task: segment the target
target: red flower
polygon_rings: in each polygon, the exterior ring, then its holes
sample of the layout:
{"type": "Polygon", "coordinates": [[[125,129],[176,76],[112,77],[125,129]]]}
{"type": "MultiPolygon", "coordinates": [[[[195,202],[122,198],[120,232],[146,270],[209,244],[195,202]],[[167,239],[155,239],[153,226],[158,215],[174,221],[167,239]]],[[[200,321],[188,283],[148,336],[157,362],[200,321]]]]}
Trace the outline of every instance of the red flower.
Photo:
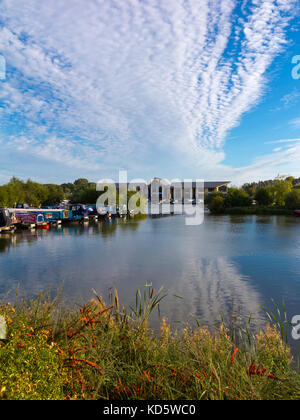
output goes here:
{"type": "Polygon", "coordinates": [[[17,348],[19,349],[24,347],[24,344],[20,342],[18,343],[17,344],[17,348]]]}
{"type": "Polygon", "coordinates": [[[235,357],[239,349],[237,348],[236,348],[233,353],[231,357],[231,364],[235,363],[234,362],[235,357]]]}
{"type": "Polygon", "coordinates": [[[249,368],[248,372],[250,376],[252,376],[256,374],[256,367],[254,363],[252,363],[249,368]]]}

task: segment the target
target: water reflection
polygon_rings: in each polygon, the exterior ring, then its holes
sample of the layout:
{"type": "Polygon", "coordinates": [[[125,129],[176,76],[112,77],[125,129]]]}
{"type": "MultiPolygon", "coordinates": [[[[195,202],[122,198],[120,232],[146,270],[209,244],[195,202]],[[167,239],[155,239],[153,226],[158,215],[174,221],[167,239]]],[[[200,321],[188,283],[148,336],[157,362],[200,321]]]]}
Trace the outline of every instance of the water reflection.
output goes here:
{"type": "Polygon", "coordinates": [[[85,225],[64,226],[50,231],[23,232],[12,235],[0,235],[0,295],[19,286],[28,295],[35,295],[49,286],[57,288],[64,282],[64,294],[70,298],[90,298],[92,288],[106,296],[110,287],[117,286],[122,302],[133,305],[135,292],[141,286],[151,283],[158,289],[162,284],[171,294],[161,306],[162,314],[166,315],[171,323],[182,322],[196,318],[202,323],[211,325],[220,319],[221,312],[227,320],[232,312],[232,304],[246,317],[252,312],[256,317],[256,325],[261,326],[263,317],[258,305],[270,306],[270,297],[280,303],[284,295],[290,316],[300,313],[300,224],[298,219],[281,216],[207,216],[203,225],[192,227],[185,226],[183,215],[159,218],[149,218],[141,220],[119,219],[85,225]],[[176,299],[173,294],[182,296],[183,300],[176,299]]]}
{"type": "Polygon", "coordinates": [[[176,292],[181,294],[186,304],[181,306],[181,310],[179,313],[179,307],[170,308],[170,313],[172,309],[172,321],[196,318],[206,325],[211,325],[222,318],[229,322],[233,312],[240,314],[241,317],[246,318],[253,314],[256,326],[261,328],[264,317],[259,311],[259,304],[263,303],[260,294],[251,283],[248,278],[240,273],[237,266],[226,257],[218,257],[214,259],[196,259],[190,258],[182,269],[181,275],[176,292]]]}

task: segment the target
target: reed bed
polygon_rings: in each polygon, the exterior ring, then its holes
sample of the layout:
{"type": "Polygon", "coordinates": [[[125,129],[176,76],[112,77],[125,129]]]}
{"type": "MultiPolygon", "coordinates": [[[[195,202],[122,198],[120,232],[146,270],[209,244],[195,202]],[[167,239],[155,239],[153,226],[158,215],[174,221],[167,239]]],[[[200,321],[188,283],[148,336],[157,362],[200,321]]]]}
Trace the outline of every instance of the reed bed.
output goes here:
{"type": "Polygon", "coordinates": [[[148,327],[148,320],[154,310],[159,308],[165,296],[163,289],[156,291],[151,285],[136,293],[135,307],[121,307],[117,291],[113,289],[108,304],[94,292],[94,299],[82,306],[70,308],[65,306],[59,296],[52,300],[49,295],[42,295],[33,300],[23,300],[14,304],[7,303],[0,305],[0,315],[5,316],[7,327],[7,338],[0,343],[0,399],[75,399],[136,400],[276,400],[300,398],[300,375],[293,362],[290,351],[284,340],[284,330],[276,317],[270,316],[269,322],[264,331],[252,334],[250,326],[230,325],[228,329],[222,321],[214,331],[199,325],[195,328],[187,326],[181,332],[173,331],[163,318],[161,322],[160,334],[156,334],[148,327]],[[274,317],[276,322],[270,323],[274,317]]]}

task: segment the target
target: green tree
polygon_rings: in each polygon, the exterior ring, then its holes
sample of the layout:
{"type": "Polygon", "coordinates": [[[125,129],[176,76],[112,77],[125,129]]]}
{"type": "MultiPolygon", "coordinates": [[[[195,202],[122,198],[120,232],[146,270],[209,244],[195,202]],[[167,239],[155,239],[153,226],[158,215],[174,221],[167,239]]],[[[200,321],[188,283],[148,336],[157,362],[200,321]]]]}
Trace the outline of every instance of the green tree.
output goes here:
{"type": "Polygon", "coordinates": [[[294,190],[287,194],[285,198],[285,204],[287,208],[294,210],[300,209],[300,190],[298,189],[294,189],[294,190]]]}
{"type": "Polygon", "coordinates": [[[74,184],[76,188],[80,188],[87,187],[89,183],[90,182],[86,179],[84,178],[80,178],[76,180],[75,179],[74,184]]]}
{"type": "Polygon", "coordinates": [[[45,186],[47,194],[45,201],[41,204],[46,205],[50,205],[52,204],[61,202],[65,197],[65,194],[63,189],[61,186],[53,184],[46,184],[45,186]]]}
{"type": "Polygon", "coordinates": [[[255,195],[254,198],[258,203],[259,205],[264,206],[269,206],[273,203],[273,199],[272,194],[269,189],[270,188],[262,187],[257,190],[255,195]]]}
{"type": "Polygon", "coordinates": [[[280,176],[278,176],[274,181],[274,182],[273,186],[269,188],[272,192],[274,201],[278,207],[284,207],[285,205],[285,200],[287,195],[292,191],[293,187],[293,183],[291,179],[280,176]]]}
{"type": "Polygon", "coordinates": [[[34,207],[38,207],[40,205],[44,203],[47,198],[47,188],[43,185],[33,181],[29,179],[23,187],[24,189],[24,194],[25,198],[24,201],[34,207]]]}
{"type": "Polygon", "coordinates": [[[225,208],[225,201],[223,197],[219,195],[215,195],[208,205],[209,210],[213,213],[216,214],[221,214],[224,212],[225,208]]]}
{"type": "Polygon", "coordinates": [[[204,200],[205,205],[209,206],[211,202],[212,202],[215,197],[222,197],[223,199],[224,194],[220,192],[216,191],[210,193],[206,193],[205,195],[204,200]]]}
{"type": "Polygon", "coordinates": [[[230,188],[227,193],[225,197],[225,206],[226,208],[239,207],[247,207],[251,205],[252,204],[252,200],[248,194],[242,189],[234,188],[230,188]]]}
{"type": "Polygon", "coordinates": [[[75,187],[76,186],[72,183],[65,183],[61,185],[61,186],[63,190],[66,195],[70,194],[74,191],[75,187]]]}

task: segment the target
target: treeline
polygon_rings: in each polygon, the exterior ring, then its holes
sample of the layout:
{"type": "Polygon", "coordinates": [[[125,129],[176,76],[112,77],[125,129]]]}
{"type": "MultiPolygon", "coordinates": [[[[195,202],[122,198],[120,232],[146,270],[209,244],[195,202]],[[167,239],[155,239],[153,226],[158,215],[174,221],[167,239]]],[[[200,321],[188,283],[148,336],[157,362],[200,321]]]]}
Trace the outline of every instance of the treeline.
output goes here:
{"type": "MultiPolygon", "coordinates": [[[[278,178],[275,179],[262,181],[250,183],[245,183],[242,187],[242,189],[248,193],[250,195],[251,195],[255,194],[256,190],[263,187],[272,187],[276,183],[278,178]]],[[[294,188],[300,188],[300,178],[288,177],[286,179],[291,181],[294,188]]]]}
{"type": "MultiPolygon", "coordinates": [[[[25,182],[15,177],[13,177],[8,183],[0,187],[0,207],[13,207],[15,203],[25,203],[33,207],[47,206],[59,204],[64,200],[68,200],[70,203],[95,204],[101,194],[102,193],[96,190],[96,183],[90,182],[84,178],[80,178],[74,181],[74,183],[65,183],[60,185],[52,184],[40,184],[29,179],[25,182]]],[[[127,201],[135,193],[133,192],[128,192],[127,197],[127,201]]],[[[116,205],[118,202],[119,196],[117,193],[116,198],[116,205]]]]}
{"type": "MultiPolygon", "coordinates": [[[[276,179],[262,182],[245,184],[240,188],[229,188],[227,195],[220,192],[207,194],[205,198],[206,204],[213,213],[223,213],[226,209],[239,208],[247,208],[254,207],[253,203],[260,207],[289,209],[291,210],[300,209],[300,189],[299,185],[300,179],[296,179],[292,177],[277,177],[276,179]]],[[[65,183],[60,185],[52,184],[41,184],[31,180],[23,181],[14,176],[8,183],[0,187],[0,206],[7,207],[11,207],[16,203],[26,203],[34,207],[52,205],[60,202],[65,199],[72,203],[95,204],[100,194],[96,189],[96,183],[90,182],[84,178],[80,178],[71,183],[65,183]]],[[[132,194],[128,194],[129,199],[132,194]]]]}
{"type": "Polygon", "coordinates": [[[52,203],[60,202],[64,199],[65,195],[63,188],[61,186],[53,184],[40,184],[31,180],[27,180],[27,183],[15,177],[13,177],[8,184],[4,185],[0,187],[0,206],[7,207],[12,207],[16,203],[27,203],[33,207],[37,207],[41,205],[49,205],[52,203]]]}
{"type": "Polygon", "coordinates": [[[5,207],[11,207],[16,203],[26,203],[33,207],[52,205],[66,199],[73,203],[95,203],[99,195],[96,190],[96,183],[91,183],[85,179],[79,179],[72,183],[59,185],[53,184],[40,184],[29,179],[25,182],[15,177],[13,177],[8,183],[0,187],[0,206],[5,207]]]}
{"type": "Polygon", "coordinates": [[[276,211],[281,209],[292,210],[300,209],[300,190],[299,185],[300,179],[296,179],[292,177],[282,177],[278,176],[276,179],[243,185],[241,188],[229,188],[227,194],[217,192],[206,195],[205,200],[206,204],[212,213],[219,214],[235,209],[243,209],[246,213],[248,208],[249,212],[253,212],[253,208],[264,208],[276,211]]]}

